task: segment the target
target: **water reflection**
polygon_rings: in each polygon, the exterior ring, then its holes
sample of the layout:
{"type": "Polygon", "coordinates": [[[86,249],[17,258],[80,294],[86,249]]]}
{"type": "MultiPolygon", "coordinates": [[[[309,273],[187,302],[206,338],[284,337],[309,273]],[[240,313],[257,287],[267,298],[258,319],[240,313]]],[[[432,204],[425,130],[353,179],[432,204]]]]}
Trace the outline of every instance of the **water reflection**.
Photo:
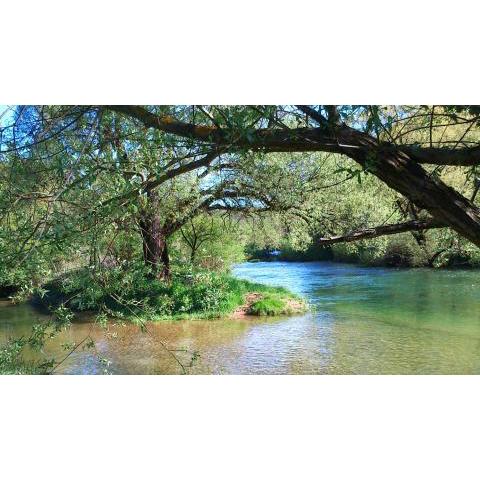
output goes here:
{"type": "MultiPolygon", "coordinates": [[[[189,351],[176,353],[183,362],[188,364],[191,352],[198,351],[201,357],[188,372],[196,374],[303,374],[480,373],[480,297],[477,271],[451,271],[375,269],[329,263],[260,263],[239,264],[234,271],[237,276],[260,282],[284,286],[306,297],[312,306],[312,312],[305,315],[283,318],[194,321],[183,321],[149,324],[147,334],[134,325],[112,325],[107,333],[86,319],[73,325],[47,348],[46,354],[62,356],[61,344],[67,341],[79,341],[90,333],[95,340],[96,351],[76,351],[59,369],[59,373],[103,373],[105,366],[100,359],[106,356],[112,363],[109,369],[112,373],[133,374],[176,374],[182,372],[175,360],[162,346],[163,341],[172,349],[189,351]]],[[[31,324],[43,316],[28,305],[10,306],[4,302],[0,306],[0,342],[11,336],[28,334],[31,324]]]]}

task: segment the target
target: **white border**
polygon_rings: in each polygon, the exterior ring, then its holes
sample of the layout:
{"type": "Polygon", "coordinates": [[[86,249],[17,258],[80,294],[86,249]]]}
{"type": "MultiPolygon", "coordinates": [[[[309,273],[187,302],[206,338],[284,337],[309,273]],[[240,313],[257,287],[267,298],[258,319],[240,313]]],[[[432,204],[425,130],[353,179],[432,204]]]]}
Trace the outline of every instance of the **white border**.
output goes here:
{"type": "Polygon", "coordinates": [[[113,478],[117,479],[176,478],[228,479],[263,478],[281,479],[306,478],[394,480],[415,479],[460,479],[477,478],[479,415],[471,413],[478,411],[478,381],[469,377],[413,376],[407,377],[377,376],[343,377],[268,376],[142,377],[12,377],[2,381],[0,451],[4,478],[39,478],[58,479],[113,478]]]}
{"type": "Polygon", "coordinates": [[[86,0],[74,3],[45,0],[38,2],[23,0],[2,5],[1,29],[2,47],[1,52],[0,103],[68,103],[96,104],[119,103],[161,104],[204,103],[266,104],[271,103],[349,103],[354,104],[395,103],[462,104],[478,100],[478,8],[476,2],[463,0],[430,2],[414,0],[393,1],[375,0],[328,2],[316,0],[278,1],[246,0],[240,2],[220,0],[158,2],[143,0],[86,0]]]}
{"type": "MultiPolygon", "coordinates": [[[[77,3],[47,0],[8,2],[2,6],[0,104],[34,103],[91,104],[124,103],[309,103],[408,103],[447,104],[478,103],[478,13],[475,1],[346,1],[339,2],[266,0],[177,2],[85,0],[77,3]]],[[[0,378],[2,477],[10,479],[145,478],[325,478],[412,479],[475,478],[479,426],[478,406],[479,393],[477,377],[116,377],[0,378]]]]}

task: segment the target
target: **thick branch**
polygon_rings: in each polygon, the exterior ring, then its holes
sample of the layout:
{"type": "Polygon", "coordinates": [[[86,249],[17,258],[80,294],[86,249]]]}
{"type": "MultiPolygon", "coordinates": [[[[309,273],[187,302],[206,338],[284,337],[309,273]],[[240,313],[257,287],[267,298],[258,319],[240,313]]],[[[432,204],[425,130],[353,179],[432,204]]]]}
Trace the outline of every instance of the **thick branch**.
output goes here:
{"type": "Polygon", "coordinates": [[[438,228],[445,228],[447,225],[433,219],[427,220],[414,220],[402,223],[378,226],[376,227],[359,230],[343,235],[326,238],[320,238],[316,243],[321,246],[326,246],[338,243],[346,243],[375,238],[380,236],[391,235],[406,232],[419,231],[438,228]]]}
{"type": "Polygon", "coordinates": [[[217,142],[223,138],[223,131],[215,127],[204,126],[202,125],[198,126],[193,124],[182,122],[169,115],[157,115],[150,112],[143,107],[131,105],[113,105],[111,106],[106,106],[107,109],[118,112],[140,121],[146,126],[179,136],[191,138],[204,141],[212,141],[217,142]]]}
{"type": "MultiPolygon", "coordinates": [[[[124,106],[118,105],[104,107],[123,114],[139,121],[147,127],[153,128],[185,138],[212,143],[232,149],[237,148],[246,148],[271,152],[320,151],[338,153],[346,153],[345,148],[356,148],[356,145],[339,145],[337,137],[325,128],[329,121],[317,111],[306,105],[296,105],[299,110],[307,114],[322,126],[318,128],[297,128],[288,130],[282,129],[258,129],[247,137],[238,132],[233,132],[213,126],[197,125],[180,121],[169,115],[156,115],[139,106],[124,106]]],[[[480,164],[480,146],[464,148],[446,148],[401,147],[387,142],[377,144],[384,150],[401,151],[406,153],[415,162],[422,164],[469,166],[480,164]]]]}
{"type": "Polygon", "coordinates": [[[400,147],[402,151],[408,154],[410,158],[418,163],[425,164],[443,165],[462,166],[472,166],[480,164],[480,146],[476,147],[460,148],[427,148],[405,147],[400,147]]]}
{"type": "MultiPolygon", "coordinates": [[[[207,127],[206,134],[197,126],[190,125],[171,119],[167,121],[165,117],[158,117],[140,107],[114,107],[142,121],[146,125],[174,132],[183,132],[178,134],[195,138],[204,142],[209,140],[219,147],[231,150],[243,148],[262,150],[267,152],[282,151],[318,151],[342,153],[355,161],[380,179],[387,185],[403,195],[419,207],[425,209],[438,221],[443,225],[447,225],[476,245],[480,247],[480,209],[474,204],[441,180],[428,174],[418,163],[433,163],[435,156],[442,157],[448,154],[438,149],[416,149],[410,155],[405,147],[402,149],[390,143],[380,142],[376,138],[345,125],[339,125],[334,128],[308,128],[287,130],[269,129],[259,129],[247,138],[238,133],[238,138],[214,127],[207,127]]],[[[460,150],[452,149],[444,150],[452,153],[455,163],[459,162],[460,150]]]]}
{"type": "Polygon", "coordinates": [[[121,113],[139,121],[147,127],[153,128],[182,137],[204,142],[208,142],[230,150],[241,149],[263,150],[269,152],[320,151],[342,153],[342,151],[334,137],[323,128],[309,128],[279,129],[263,128],[247,134],[238,130],[234,131],[222,129],[215,126],[198,125],[182,122],[167,115],[155,115],[142,107],[134,106],[107,106],[108,109],[121,113]]]}

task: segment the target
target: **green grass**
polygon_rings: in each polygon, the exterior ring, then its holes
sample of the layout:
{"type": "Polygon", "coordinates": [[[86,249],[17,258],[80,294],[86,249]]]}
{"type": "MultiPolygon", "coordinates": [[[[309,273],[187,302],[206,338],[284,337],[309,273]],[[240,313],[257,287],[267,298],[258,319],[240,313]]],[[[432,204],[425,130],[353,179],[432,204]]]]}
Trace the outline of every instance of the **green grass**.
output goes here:
{"type": "Polygon", "coordinates": [[[268,316],[281,315],[285,311],[287,302],[284,299],[270,295],[267,295],[261,299],[253,302],[249,309],[249,313],[253,315],[264,316],[268,316]]]}
{"type": "Polygon", "coordinates": [[[51,308],[64,303],[74,311],[90,311],[103,312],[108,316],[121,318],[134,322],[154,321],[178,319],[210,319],[228,316],[245,303],[245,296],[250,293],[257,293],[260,297],[251,307],[248,313],[254,315],[277,315],[290,313],[289,308],[292,304],[299,306],[305,305],[299,298],[284,288],[269,286],[238,279],[230,275],[201,270],[196,271],[181,269],[176,270],[170,283],[166,283],[150,278],[140,268],[127,270],[108,270],[93,272],[86,269],[77,270],[46,285],[47,293],[43,301],[51,308]]]}
{"type": "Polygon", "coordinates": [[[300,313],[306,311],[306,305],[304,301],[288,293],[276,293],[266,293],[259,299],[253,302],[250,306],[248,313],[252,315],[265,316],[269,316],[288,315],[296,313],[300,313]]]}

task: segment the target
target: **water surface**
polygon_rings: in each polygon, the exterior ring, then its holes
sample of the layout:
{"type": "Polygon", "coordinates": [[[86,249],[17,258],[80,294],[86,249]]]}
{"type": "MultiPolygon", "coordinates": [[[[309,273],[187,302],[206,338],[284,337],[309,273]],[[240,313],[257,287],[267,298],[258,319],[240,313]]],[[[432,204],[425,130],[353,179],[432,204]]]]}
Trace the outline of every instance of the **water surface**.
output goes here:
{"type": "MultiPolygon", "coordinates": [[[[149,324],[147,333],[132,325],[112,325],[106,332],[85,317],[48,345],[45,353],[62,357],[61,344],[67,341],[79,341],[89,334],[95,339],[96,350],[77,351],[58,368],[59,373],[103,373],[106,364],[100,358],[108,358],[108,372],[126,374],[176,374],[182,371],[174,357],[165,348],[177,350],[175,354],[182,363],[188,364],[193,351],[201,355],[187,371],[197,374],[480,374],[480,309],[479,272],[474,270],[441,271],[424,269],[403,270],[371,268],[325,262],[292,263],[276,262],[259,262],[237,265],[234,270],[235,275],[258,282],[284,286],[305,297],[312,307],[311,313],[292,317],[178,321],[149,324]]],[[[11,306],[3,301],[0,305],[0,342],[8,337],[26,334],[34,322],[42,319],[42,315],[28,305],[11,306]]]]}

